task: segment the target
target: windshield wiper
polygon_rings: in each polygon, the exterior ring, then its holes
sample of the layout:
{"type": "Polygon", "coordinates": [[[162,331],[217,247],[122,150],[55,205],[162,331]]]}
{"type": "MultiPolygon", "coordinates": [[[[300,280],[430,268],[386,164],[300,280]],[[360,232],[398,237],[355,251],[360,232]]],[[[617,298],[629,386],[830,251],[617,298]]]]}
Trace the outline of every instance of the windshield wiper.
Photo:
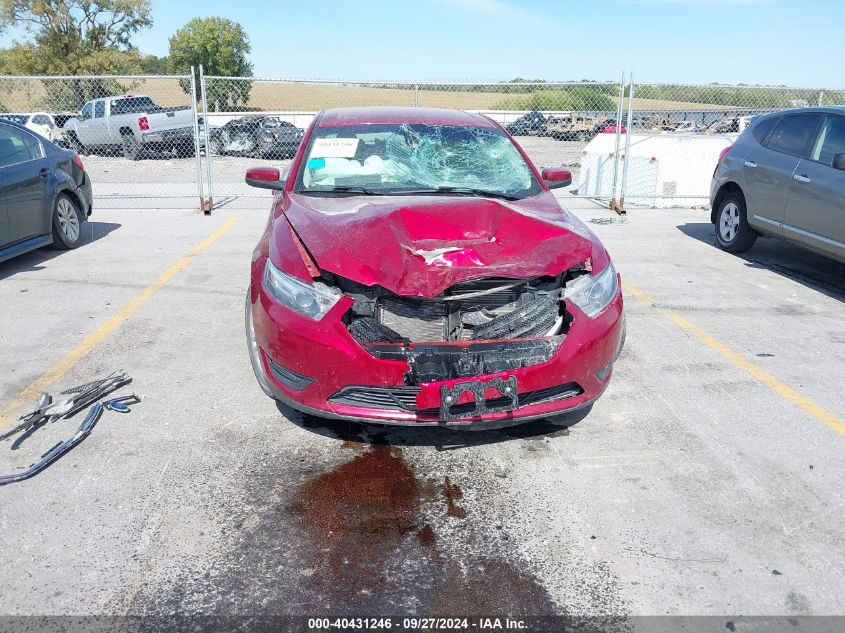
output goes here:
{"type": "Polygon", "coordinates": [[[390,189],[376,190],[358,186],[337,186],[331,189],[304,190],[300,192],[309,195],[354,194],[380,196],[423,195],[463,195],[496,198],[512,201],[521,200],[520,196],[507,193],[473,188],[446,186],[428,188],[390,189]]]}
{"type": "Polygon", "coordinates": [[[393,189],[388,192],[393,195],[469,195],[473,196],[497,198],[514,201],[521,199],[519,196],[503,192],[485,190],[481,189],[465,187],[441,186],[442,187],[411,189],[393,189]]]}
{"type": "Polygon", "coordinates": [[[391,192],[380,191],[358,186],[337,186],[331,189],[305,189],[299,192],[307,195],[340,193],[341,194],[383,195],[389,195],[391,192]]]}

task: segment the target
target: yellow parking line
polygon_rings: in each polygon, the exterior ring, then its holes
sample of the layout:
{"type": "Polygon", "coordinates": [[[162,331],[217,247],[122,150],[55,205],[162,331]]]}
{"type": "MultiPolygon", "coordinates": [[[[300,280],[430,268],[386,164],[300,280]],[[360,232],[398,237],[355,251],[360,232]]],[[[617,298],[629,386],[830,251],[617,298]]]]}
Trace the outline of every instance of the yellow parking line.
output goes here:
{"type": "Polygon", "coordinates": [[[66,373],[95,346],[111,334],[161,288],[183,269],[190,264],[192,260],[210,246],[235,224],[238,218],[231,218],[193,249],[190,253],[179,260],[152,283],[145,288],[127,304],[103,323],[65,356],[21,392],[4,410],[0,417],[0,429],[8,425],[7,417],[28,401],[34,401],[50,386],[66,373]]]}
{"type": "Polygon", "coordinates": [[[649,294],[632,285],[627,280],[623,283],[625,290],[635,298],[651,306],[678,326],[721,355],[726,359],[746,372],[776,393],[811,415],[824,424],[841,435],[845,435],[845,422],[810,399],[782,382],[775,377],[727,346],[711,335],[672,310],[658,306],[656,300],[649,294]]]}

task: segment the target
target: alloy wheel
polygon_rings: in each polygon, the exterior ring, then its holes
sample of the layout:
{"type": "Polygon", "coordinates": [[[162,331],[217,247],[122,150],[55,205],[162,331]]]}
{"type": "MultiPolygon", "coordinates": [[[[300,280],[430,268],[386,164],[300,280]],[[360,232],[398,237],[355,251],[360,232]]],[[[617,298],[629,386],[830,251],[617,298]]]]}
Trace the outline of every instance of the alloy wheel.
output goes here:
{"type": "Polygon", "coordinates": [[[63,234],[70,242],[74,242],[78,239],[80,232],[80,227],[78,215],[70,201],[65,198],[60,198],[57,205],[57,216],[60,227],[63,234]]]}
{"type": "Polygon", "coordinates": [[[734,203],[730,202],[723,207],[720,217],[719,228],[721,236],[725,242],[732,242],[735,238],[739,229],[740,219],[740,214],[738,206],[734,203]]]}

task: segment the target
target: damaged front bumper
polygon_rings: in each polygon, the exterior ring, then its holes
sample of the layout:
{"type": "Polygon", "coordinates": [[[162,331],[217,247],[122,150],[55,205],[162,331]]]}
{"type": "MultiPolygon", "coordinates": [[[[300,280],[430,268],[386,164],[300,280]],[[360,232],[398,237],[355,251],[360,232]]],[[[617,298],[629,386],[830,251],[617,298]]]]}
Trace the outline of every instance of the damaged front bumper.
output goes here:
{"type": "Polygon", "coordinates": [[[496,341],[459,340],[439,343],[406,341],[366,346],[352,335],[342,316],[351,309],[354,300],[343,296],[318,323],[274,302],[259,282],[253,284],[246,302],[246,330],[251,361],[260,386],[270,396],[301,412],[322,417],[389,424],[464,426],[481,422],[515,423],[581,409],[590,405],[607,388],[623,336],[622,297],[619,290],[602,312],[591,319],[567,301],[567,310],[573,317],[565,336],[555,335],[496,341]]]}

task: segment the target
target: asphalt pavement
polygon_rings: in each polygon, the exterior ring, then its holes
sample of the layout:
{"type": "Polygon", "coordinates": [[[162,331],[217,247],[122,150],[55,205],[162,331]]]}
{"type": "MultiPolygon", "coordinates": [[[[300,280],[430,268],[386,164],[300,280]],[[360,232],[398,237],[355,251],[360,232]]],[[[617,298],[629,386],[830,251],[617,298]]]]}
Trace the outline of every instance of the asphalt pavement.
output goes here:
{"type": "MultiPolygon", "coordinates": [[[[623,278],[628,324],[627,343],[607,393],[586,414],[489,432],[370,427],[306,418],[276,405],[259,390],[251,372],[243,334],[243,309],[251,252],[266,222],[269,197],[233,202],[206,218],[189,209],[97,208],[79,249],[67,252],[43,250],[0,264],[0,407],[10,424],[42,387],[55,392],[123,368],[143,401],[126,414],[107,412],[85,442],[33,479],[0,488],[0,614],[374,614],[843,615],[845,402],[841,383],[845,372],[845,266],[768,239],[742,257],[717,250],[707,211],[631,209],[625,218],[585,201],[568,202],[606,244],[623,278]]],[[[1,472],[28,464],[78,426],[77,418],[47,426],[16,447],[0,442],[1,472]]]]}

